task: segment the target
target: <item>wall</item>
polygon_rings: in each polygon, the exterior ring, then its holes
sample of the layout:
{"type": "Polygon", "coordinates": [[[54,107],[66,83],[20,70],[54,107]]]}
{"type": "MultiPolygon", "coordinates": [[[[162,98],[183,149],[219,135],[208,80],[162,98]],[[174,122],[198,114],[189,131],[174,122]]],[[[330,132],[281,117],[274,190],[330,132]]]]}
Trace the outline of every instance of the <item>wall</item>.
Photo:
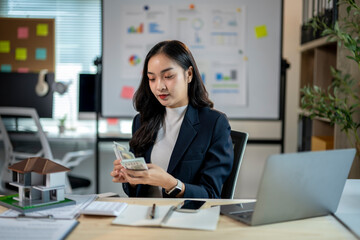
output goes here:
{"type": "Polygon", "coordinates": [[[298,127],[297,129],[298,116],[297,112],[299,108],[298,104],[300,79],[300,53],[299,49],[300,45],[300,31],[302,12],[302,0],[284,0],[283,37],[283,57],[290,63],[290,67],[287,72],[285,116],[285,152],[297,152],[297,145],[298,127]]]}

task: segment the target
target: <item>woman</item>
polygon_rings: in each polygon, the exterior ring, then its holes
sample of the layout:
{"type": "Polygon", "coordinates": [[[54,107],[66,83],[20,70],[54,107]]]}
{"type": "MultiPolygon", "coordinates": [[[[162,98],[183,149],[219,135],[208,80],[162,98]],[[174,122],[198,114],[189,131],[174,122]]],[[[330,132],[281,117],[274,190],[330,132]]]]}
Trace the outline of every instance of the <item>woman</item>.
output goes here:
{"type": "Polygon", "coordinates": [[[114,160],[114,168],[111,174],[114,182],[121,182],[126,193],[131,197],[171,197],[194,198],[220,198],[222,186],[229,175],[232,167],[233,157],[233,149],[230,134],[231,130],[227,119],[224,114],[212,109],[213,104],[209,99],[194,59],[190,51],[184,43],[175,40],[161,42],[155,45],[147,55],[144,64],[142,79],[139,87],[134,96],[134,105],[139,114],[133,119],[133,136],[130,142],[130,150],[138,157],[144,157],[148,167],[148,171],[132,171],[122,168],[120,159],[114,160]]]}

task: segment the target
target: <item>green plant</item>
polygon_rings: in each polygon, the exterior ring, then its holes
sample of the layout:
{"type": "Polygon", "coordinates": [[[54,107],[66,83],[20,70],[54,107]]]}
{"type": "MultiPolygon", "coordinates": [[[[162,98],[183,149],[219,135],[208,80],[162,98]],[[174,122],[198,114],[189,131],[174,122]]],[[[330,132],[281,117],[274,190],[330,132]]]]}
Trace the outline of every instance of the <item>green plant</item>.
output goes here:
{"type": "Polygon", "coordinates": [[[65,126],[66,118],[67,120],[67,116],[66,113],[63,117],[58,120],[59,122],[59,126],[65,126]]]}
{"type": "MultiPolygon", "coordinates": [[[[332,67],[331,71],[333,78],[332,84],[327,89],[323,89],[317,86],[306,86],[301,89],[302,96],[301,101],[301,108],[307,112],[311,118],[317,117],[329,119],[330,123],[338,125],[343,132],[345,132],[349,140],[357,150],[357,154],[360,155],[360,138],[358,132],[360,126],[360,122],[356,116],[359,113],[360,101],[359,95],[360,91],[359,79],[355,79],[349,74],[344,73],[332,67]]],[[[333,26],[329,26],[319,19],[315,19],[310,23],[314,29],[321,30],[323,36],[328,36],[328,41],[336,41],[339,47],[343,46],[349,53],[347,57],[350,61],[355,61],[360,70],[360,6],[353,0],[344,0],[339,2],[339,5],[345,5],[347,14],[339,24],[338,20],[333,26]]]]}

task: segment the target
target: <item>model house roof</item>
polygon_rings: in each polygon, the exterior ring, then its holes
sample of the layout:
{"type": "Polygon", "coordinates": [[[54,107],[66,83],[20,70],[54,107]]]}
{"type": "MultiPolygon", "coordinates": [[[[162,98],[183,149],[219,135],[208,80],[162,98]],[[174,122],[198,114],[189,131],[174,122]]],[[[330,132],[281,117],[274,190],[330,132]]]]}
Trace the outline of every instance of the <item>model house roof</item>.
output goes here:
{"type": "Polygon", "coordinates": [[[50,160],[45,158],[37,157],[32,157],[34,158],[29,158],[18,163],[12,165],[8,167],[9,169],[20,173],[35,172],[43,175],[51,173],[59,172],[70,171],[70,169],[65,167],[50,160]]]}

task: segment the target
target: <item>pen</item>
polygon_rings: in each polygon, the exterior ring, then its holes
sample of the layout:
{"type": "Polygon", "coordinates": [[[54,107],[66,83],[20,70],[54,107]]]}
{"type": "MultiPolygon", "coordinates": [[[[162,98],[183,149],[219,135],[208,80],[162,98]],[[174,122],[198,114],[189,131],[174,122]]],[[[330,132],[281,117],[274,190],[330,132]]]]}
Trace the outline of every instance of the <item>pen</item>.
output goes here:
{"type": "Polygon", "coordinates": [[[162,224],[166,223],[167,221],[170,217],[177,207],[176,206],[172,206],[168,211],[162,220],[161,223],[162,224]]]}
{"type": "Polygon", "coordinates": [[[182,207],[180,206],[184,203],[182,202],[176,206],[174,206],[170,207],[170,208],[166,214],[163,218],[161,222],[161,224],[162,224],[166,223],[174,211],[180,207],[182,207]]]}
{"type": "Polygon", "coordinates": [[[156,204],[154,203],[152,206],[151,210],[149,215],[151,219],[154,219],[155,217],[156,204]]]}

